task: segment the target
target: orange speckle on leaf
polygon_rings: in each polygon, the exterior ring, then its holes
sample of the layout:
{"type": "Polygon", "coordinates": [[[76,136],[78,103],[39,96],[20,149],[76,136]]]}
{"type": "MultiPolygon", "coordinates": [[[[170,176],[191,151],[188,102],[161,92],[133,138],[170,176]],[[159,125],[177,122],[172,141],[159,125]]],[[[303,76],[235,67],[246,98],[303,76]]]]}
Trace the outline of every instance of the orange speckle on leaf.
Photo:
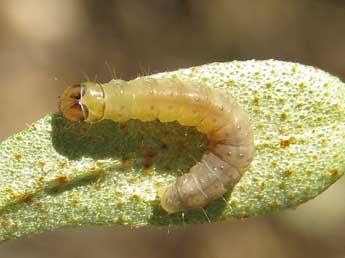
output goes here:
{"type": "Polygon", "coordinates": [[[260,101],[259,97],[255,97],[254,99],[254,103],[255,105],[259,105],[260,101]]]}
{"type": "Polygon", "coordinates": [[[59,176],[55,179],[57,183],[62,184],[66,184],[68,181],[68,179],[66,175],[61,175],[59,176]]]}
{"type": "Polygon", "coordinates": [[[283,175],[287,177],[292,175],[293,174],[293,170],[289,168],[287,169],[283,172],[283,175]]]}
{"type": "Polygon", "coordinates": [[[260,189],[263,190],[266,188],[266,183],[265,182],[261,182],[260,185],[260,189]]]}
{"type": "Polygon", "coordinates": [[[289,147],[291,143],[291,138],[289,137],[284,136],[280,138],[280,147],[285,148],[289,147]]]}
{"type": "Polygon", "coordinates": [[[152,173],[153,169],[152,164],[153,166],[153,163],[157,156],[157,153],[155,151],[151,150],[147,151],[144,155],[145,162],[144,163],[144,171],[147,173],[152,173]]]}

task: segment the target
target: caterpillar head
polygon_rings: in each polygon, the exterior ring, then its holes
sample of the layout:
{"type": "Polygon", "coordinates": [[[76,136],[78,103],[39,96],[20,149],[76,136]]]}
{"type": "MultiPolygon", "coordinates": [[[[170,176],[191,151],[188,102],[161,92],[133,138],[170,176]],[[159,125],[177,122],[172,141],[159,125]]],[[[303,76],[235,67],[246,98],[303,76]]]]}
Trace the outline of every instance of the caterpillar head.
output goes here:
{"type": "Polygon", "coordinates": [[[97,83],[89,82],[84,83],[75,85],[67,88],[62,95],[60,99],[59,108],[65,118],[72,121],[85,121],[91,123],[99,121],[103,118],[104,110],[104,95],[102,85],[97,83]]]}

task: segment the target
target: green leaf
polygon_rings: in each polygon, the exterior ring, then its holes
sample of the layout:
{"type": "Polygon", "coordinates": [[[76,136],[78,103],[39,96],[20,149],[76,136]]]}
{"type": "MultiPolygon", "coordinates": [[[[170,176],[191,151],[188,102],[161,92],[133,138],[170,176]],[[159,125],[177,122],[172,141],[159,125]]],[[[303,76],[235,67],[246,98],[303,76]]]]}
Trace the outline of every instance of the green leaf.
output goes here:
{"type": "Polygon", "coordinates": [[[105,121],[96,124],[72,123],[62,118],[58,113],[41,119],[30,127],[2,142],[0,146],[0,240],[6,240],[68,226],[95,225],[124,225],[129,226],[164,225],[178,225],[247,217],[266,214],[289,207],[294,207],[318,195],[343,175],[345,162],[345,111],[344,85],[339,79],[318,69],[298,64],[271,60],[265,61],[253,61],[216,63],[159,74],[152,77],[171,77],[205,83],[211,87],[224,88],[248,113],[255,132],[256,154],[251,166],[231,192],[223,198],[212,203],[205,209],[187,211],[183,216],[179,214],[169,215],[160,207],[156,189],[172,182],[199,160],[207,148],[207,138],[192,128],[180,126],[176,123],[144,122],[133,120],[122,124],[105,121]]]}

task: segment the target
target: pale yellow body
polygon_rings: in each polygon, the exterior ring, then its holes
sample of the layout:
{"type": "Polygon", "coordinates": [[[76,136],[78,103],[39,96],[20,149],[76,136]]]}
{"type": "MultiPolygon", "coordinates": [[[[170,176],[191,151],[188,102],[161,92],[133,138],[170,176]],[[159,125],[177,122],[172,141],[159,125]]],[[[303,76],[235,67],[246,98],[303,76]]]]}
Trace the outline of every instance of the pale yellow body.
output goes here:
{"type": "Polygon", "coordinates": [[[237,182],[252,161],[254,153],[253,132],[246,115],[240,106],[227,97],[225,93],[200,84],[172,79],[156,79],[143,77],[131,81],[113,80],[105,84],[87,83],[81,86],[85,92],[81,97],[81,104],[87,111],[85,122],[96,122],[103,119],[110,119],[117,122],[122,122],[132,119],[138,119],[142,121],[149,121],[157,119],[163,122],[178,121],[181,125],[194,126],[199,131],[207,135],[210,143],[209,152],[204,155],[201,161],[191,168],[190,172],[177,179],[175,183],[158,190],[162,208],[169,213],[183,212],[188,209],[205,207],[209,202],[219,198],[237,182]]]}

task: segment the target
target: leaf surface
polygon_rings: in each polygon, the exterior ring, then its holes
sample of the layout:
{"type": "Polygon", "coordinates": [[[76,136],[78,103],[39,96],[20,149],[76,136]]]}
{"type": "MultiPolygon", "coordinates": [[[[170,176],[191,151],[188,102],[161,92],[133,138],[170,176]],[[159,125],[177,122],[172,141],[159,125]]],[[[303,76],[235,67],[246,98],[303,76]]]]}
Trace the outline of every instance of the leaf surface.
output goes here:
{"type": "Polygon", "coordinates": [[[203,210],[193,210],[186,212],[184,217],[179,214],[169,215],[160,207],[156,189],[170,183],[183,173],[187,172],[207,149],[207,138],[192,128],[182,126],[176,123],[144,122],[132,120],[122,124],[106,121],[91,125],[86,123],[71,123],[57,114],[49,115],[0,144],[0,240],[2,241],[58,228],[86,225],[116,225],[137,226],[158,225],[162,226],[200,223],[235,218],[243,218],[271,213],[285,208],[294,207],[315,197],[341,177],[345,170],[345,97],[345,85],[337,78],[316,68],[293,63],[272,60],[260,61],[251,60],[225,63],[216,63],[153,75],[152,77],[169,77],[195,81],[223,89],[248,112],[255,134],[256,154],[251,166],[238,183],[224,198],[213,202],[203,210]]]}

